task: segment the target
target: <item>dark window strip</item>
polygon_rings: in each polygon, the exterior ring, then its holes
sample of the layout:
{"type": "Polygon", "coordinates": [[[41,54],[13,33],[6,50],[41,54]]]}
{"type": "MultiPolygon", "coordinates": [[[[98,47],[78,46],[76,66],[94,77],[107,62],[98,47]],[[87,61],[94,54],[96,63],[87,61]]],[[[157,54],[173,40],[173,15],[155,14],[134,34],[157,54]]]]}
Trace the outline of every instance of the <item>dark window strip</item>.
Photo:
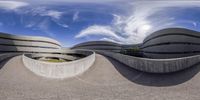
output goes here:
{"type": "Polygon", "coordinates": [[[0,37],[0,39],[15,40],[19,41],[23,41],[34,42],[41,42],[53,44],[59,46],[61,46],[59,44],[51,42],[39,40],[28,40],[18,39],[8,38],[4,37],[0,37]]]}
{"type": "Polygon", "coordinates": [[[42,52],[28,51],[0,51],[0,54],[7,53],[34,53],[41,54],[39,53],[44,54],[55,54],[66,55],[70,55],[68,56],[73,55],[83,55],[85,54],[77,53],[70,53],[68,52],[64,53],[60,52],[62,53],[56,52],[42,52]]]}
{"type": "Polygon", "coordinates": [[[197,38],[199,38],[200,40],[200,36],[190,35],[192,34],[179,33],[169,33],[167,34],[159,35],[149,39],[143,42],[143,44],[144,44],[149,41],[160,37],[171,35],[180,35],[192,37],[197,38]]]}
{"type": "Polygon", "coordinates": [[[163,45],[172,45],[179,44],[192,45],[200,45],[200,43],[196,43],[186,42],[164,42],[166,43],[161,43],[149,45],[144,47],[141,47],[141,49],[147,48],[150,47],[158,46],[163,45]]]}
{"type": "Polygon", "coordinates": [[[26,51],[0,51],[0,53],[37,53],[41,54],[39,53],[46,54],[60,54],[67,55],[67,53],[63,53],[49,52],[36,52],[32,51],[34,52],[26,51]]]}
{"type": "Polygon", "coordinates": [[[22,45],[16,45],[4,44],[0,44],[0,46],[10,46],[17,47],[15,46],[22,47],[29,47],[40,48],[44,48],[55,49],[59,49],[54,47],[50,47],[38,46],[34,46],[22,45]]]}
{"type": "Polygon", "coordinates": [[[194,51],[180,52],[153,52],[147,51],[143,51],[143,53],[147,53],[156,54],[189,54],[196,53],[200,53],[200,51],[194,51]]]}

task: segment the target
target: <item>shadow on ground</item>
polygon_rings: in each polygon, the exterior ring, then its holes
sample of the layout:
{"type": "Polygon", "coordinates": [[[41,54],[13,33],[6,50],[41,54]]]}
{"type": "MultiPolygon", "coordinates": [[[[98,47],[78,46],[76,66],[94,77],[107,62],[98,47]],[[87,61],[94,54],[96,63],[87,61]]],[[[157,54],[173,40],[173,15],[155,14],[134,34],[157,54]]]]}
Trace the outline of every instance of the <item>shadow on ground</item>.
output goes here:
{"type": "Polygon", "coordinates": [[[200,71],[200,63],[193,66],[184,70],[176,72],[163,74],[156,74],[143,72],[136,70],[121,63],[109,57],[104,56],[115,66],[115,67],[118,71],[120,73],[126,78],[131,81],[137,84],[148,86],[162,87],[167,86],[172,86],[180,84],[185,82],[189,80],[194,76],[200,71]]]}
{"type": "Polygon", "coordinates": [[[3,59],[5,60],[0,61],[0,71],[4,66],[11,58],[6,58],[8,59],[3,59]]]}

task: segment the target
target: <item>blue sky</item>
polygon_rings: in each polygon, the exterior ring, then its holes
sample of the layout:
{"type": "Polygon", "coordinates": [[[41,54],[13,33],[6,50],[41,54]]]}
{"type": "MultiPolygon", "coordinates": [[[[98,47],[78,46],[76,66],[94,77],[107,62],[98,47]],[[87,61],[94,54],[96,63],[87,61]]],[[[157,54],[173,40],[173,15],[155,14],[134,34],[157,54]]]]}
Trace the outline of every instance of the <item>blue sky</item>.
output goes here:
{"type": "Polygon", "coordinates": [[[92,0],[44,0],[40,1],[34,0],[0,0],[0,31],[3,32],[20,35],[26,35],[43,36],[52,38],[62,43],[64,47],[69,47],[82,42],[96,40],[102,40],[111,41],[124,44],[132,44],[141,43],[145,37],[154,31],[164,28],[169,27],[182,27],[198,31],[200,31],[200,25],[199,27],[200,17],[200,2],[195,0],[194,1],[166,0],[161,1],[155,0],[148,1],[136,0],[102,0],[98,1],[92,0]]]}

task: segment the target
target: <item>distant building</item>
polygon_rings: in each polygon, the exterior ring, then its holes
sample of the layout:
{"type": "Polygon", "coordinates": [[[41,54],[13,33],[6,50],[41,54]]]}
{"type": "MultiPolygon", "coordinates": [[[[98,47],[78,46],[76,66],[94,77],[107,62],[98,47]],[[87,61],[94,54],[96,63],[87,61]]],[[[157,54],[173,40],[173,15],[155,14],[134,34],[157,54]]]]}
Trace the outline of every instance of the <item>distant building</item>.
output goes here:
{"type": "Polygon", "coordinates": [[[74,47],[71,48],[74,49],[81,49],[96,50],[103,50],[115,52],[120,52],[122,48],[122,45],[116,43],[105,41],[89,41],[91,42],[87,42],[81,43],[79,44],[74,46],[74,47]]]}
{"type": "Polygon", "coordinates": [[[156,32],[150,35],[146,38],[145,39],[141,48],[145,56],[151,58],[155,58],[159,59],[164,58],[164,59],[171,58],[176,58],[190,56],[196,55],[200,54],[200,33],[198,32],[186,29],[178,28],[167,28],[169,29],[164,29],[156,32]]]}

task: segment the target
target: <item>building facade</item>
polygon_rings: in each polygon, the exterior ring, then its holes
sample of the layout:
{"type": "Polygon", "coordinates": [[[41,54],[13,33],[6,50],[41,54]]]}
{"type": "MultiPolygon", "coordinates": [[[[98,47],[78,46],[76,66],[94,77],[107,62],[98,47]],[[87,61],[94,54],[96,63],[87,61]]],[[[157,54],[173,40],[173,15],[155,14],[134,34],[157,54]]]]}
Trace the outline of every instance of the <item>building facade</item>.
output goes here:
{"type": "Polygon", "coordinates": [[[200,33],[198,32],[186,29],[178,28],[167,28],[169,29],[164,29],[151,34],[147,37],[145,39],[141,48],[145,56],[151,58],[160,59],[177,58],[191,56],[200,54],[200,33]]]}
{"type": "Polygon", "coordinates": [[[71,48],[74,49],[81,49],[96,50],[103,50],[115,52],[120,52],[122,48],[122,45],[120,44],[115,43],[106,41],[91,41],[89,42],[80,43],[80,44],[74,46],[74,47],[71,48]]]}

